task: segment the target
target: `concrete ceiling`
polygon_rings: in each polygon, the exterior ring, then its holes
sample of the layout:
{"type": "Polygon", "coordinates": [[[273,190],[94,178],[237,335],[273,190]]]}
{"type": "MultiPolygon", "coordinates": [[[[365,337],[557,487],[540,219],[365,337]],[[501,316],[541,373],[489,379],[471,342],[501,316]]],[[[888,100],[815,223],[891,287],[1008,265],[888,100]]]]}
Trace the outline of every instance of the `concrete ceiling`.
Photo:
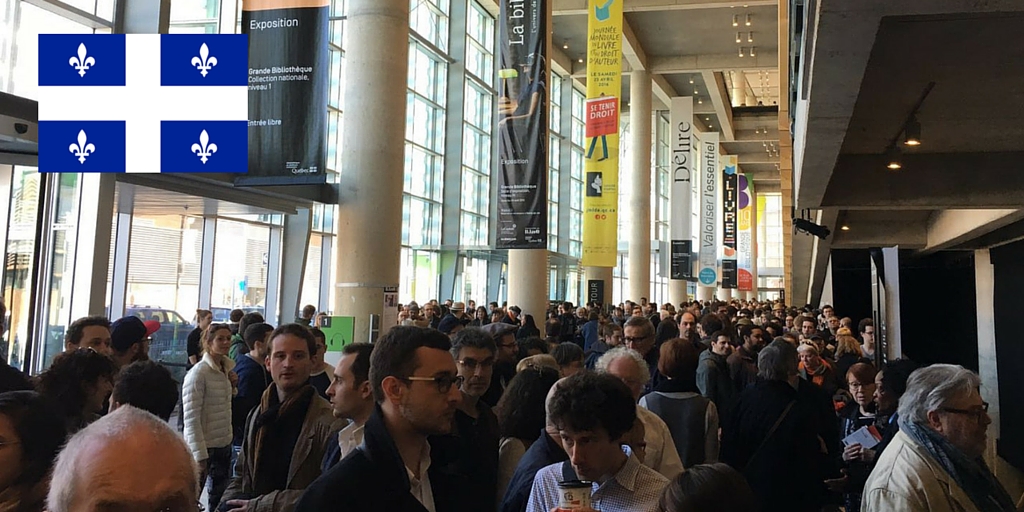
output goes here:
{"type": "MultiPolygon", "coordinates": [[[[630,70],[639,69],[650,71],[654,82],[654,109],[666,109],[672,96],[692,96],[694,100],[694,121],[700,131],[721,131],[724,152],[738,155],[742,171],[754,174],[755,180],[766,186],[778,184],[778,114],[777,110],[743,112],[744,105],[771,105],[778,100],[778,0],[754,0],[741,4],[726,0],[625,0],[623,51],[624,55],[623,104],[628,105],[630,99],[628,74],[630,70]],[[731,26],[735,15],[738,27],[731,26]],[[752,25],[746,25],[748,13],[752,25]],[[752,57],[750,47],[757,48],[752,57]]],[[[585,82],[586,68],[587,0],[553,0],[552,44],[573,77],[581,83],[585,82]]]]}
{"type": "Polygon", "coordinates": [[[805,69],[796,71],[802,82],[801,95],[794,107],[794,177],[796,210],[816,209],[816,218],[834,232],[828,240],[794,240],[793,275],[795,297],[814,302],[822,284],[829,249],[900,246],[925,252],[975,247],[979,240],[997,244],[994,234],[1022,231],[1024,179],[1018,168],[1024,155],[1024,65],[1024,45],[1011,36],[1024,20],[1024,4],[1015,1],[925,0],[915,2],[820,0],[805,27],[807,40],[801,52],[805,69]],[[900,132],[929,82],[935,84],[918,111],[923,144],[913,149],[903,145],[900,132]],[[887,170],[886,149],[895,141],[902,152],[902,170],[887,170]]]}

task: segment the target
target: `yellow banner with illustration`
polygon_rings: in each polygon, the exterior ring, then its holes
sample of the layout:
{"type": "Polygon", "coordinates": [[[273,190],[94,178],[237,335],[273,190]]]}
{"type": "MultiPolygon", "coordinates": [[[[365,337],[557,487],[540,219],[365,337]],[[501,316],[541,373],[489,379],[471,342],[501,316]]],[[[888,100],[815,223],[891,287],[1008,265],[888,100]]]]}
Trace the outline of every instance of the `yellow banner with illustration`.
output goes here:
{"type": "Polygon", "coordinates": [[[582,266],[613,267],[617,265],[617,224],[619,149],[619,123],[622,59],[623,0],[591,0],[588,7],[587,96],[585,107],[585,141],[587,145],[584,159],[585,184],[582,226],[582,266]]]}

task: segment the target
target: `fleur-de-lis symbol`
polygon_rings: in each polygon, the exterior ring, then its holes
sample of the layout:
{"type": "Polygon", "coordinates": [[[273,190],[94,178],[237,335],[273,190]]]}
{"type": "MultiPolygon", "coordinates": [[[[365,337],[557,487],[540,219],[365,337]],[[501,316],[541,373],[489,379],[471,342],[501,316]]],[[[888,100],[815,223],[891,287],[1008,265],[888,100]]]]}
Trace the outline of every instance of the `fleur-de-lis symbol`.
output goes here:
{"type": "Polygon", "coordinates": [[[199,57],[193,57],[191,64],[196,67],[201,73],[204,78],[207,74],[212,67],[216,66],[218,62],[216,57],[209,55],[209,49],[205,42],[200,46],[199,57]]]}
{"type": "Polygon", "coordinates": [[[95,152],[96,149],[93,143],[87,143],[87,136],[84,130],[80,130],[77,139],[77,144],[74,143],[69,146],[69,151],[74,154],[74,156],[78,157],[80,164],[83,164],[88,156],[95,152]]]}
{"type": "Polygon", "coordinates": [[[95,65],[95,59],[91,56],[87,56],[87,47],[81,42],[77,50],[77,56],[72,56],[69,60],[69,65],[73,66],[78,72],[80,76],[84,77],[84,75],[89,68],[95,65]]]}
{"type": "Polygon", "coordinates": [[[191,147],[191,151],[201,158],[202,163],[205,164],[211,155],[218,151],[217,144],[209,142],[209,136],[206,130],[203,130],[200,135],[200,142],[192,145],[191,147]]]}

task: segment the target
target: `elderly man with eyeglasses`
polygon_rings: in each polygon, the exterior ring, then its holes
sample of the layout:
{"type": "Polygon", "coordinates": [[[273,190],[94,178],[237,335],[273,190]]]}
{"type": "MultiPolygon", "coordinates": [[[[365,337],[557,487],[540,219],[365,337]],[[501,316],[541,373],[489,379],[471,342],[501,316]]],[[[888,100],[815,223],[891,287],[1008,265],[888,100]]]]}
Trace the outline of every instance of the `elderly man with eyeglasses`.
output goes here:
{"type": "Polygon", "coordinates": [[[363,444],[310,485],[295,510],[299,512],[325,512],[334,511],[359,512],[449,511],[454,512],[474,510],[482,504],[470,502],[466,490],[472,482],[433,460],[435,452],[427,437],[451,434],[458,405],[462,399],[461,386],[463,380],[450,351],[451,341],[439,331],[411,326],[396,326],[377,341],[371,355],[369,376],[377,406],[365,425],[363,444]]]}
{"type": "Polygon", "coordinates": [[[900,431],[879,458],[865,485],[862,506],[864,512],[901,511],[911,512],[938,511],[994,512],[1016,510],[1015,504],[1005,489],[987,467],[982,457],[987,442],[986,429],[992,422],[987,412],[989,405],[982,400],[978,375],[957,365],[937,364],[913,372],[908,380],[906,391],[900,399],[898,408],[900,431]]]}
{"type": "Polygon", "coordinates": [[[440,464],[465,477],[472,483],[465,492],[471,496],[471,502],[479,504],[494,504],[496,500],[500,432],[497,418],[491,407],[481,400],[490,387],[498,350],[494,340],[489,333],[479,328],[466,328],[453,336],[450,352],[455,361],[459,377],[461,398],[454,419],[452,433],[431,438],[435,464],[440,464]]]}

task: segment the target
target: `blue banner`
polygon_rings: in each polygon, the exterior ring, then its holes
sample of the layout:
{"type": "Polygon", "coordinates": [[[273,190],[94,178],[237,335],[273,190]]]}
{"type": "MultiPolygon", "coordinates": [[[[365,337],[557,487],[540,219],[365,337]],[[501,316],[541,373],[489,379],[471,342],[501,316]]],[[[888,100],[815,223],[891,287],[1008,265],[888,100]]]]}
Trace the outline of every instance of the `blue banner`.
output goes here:
{"type": "Polygon", "coordinates": [[[190,172],[245,173],[248,167],[248,123],[244,121],[162,121],[161,126],[161,172],[190,172]]]}
{"type": "Polygon", "coordinates": [[[38,127],[40,146],[38,166],[40,172],[126,172],[126,123],[122,121],[40,121],[38,127]],[[50,145],[44,149],[43,141],[50,145]]]}
{"type": "Polygon", "coordinates": [[[126,59],[125,34],[40,34],[38,41],[38,85],[43,86],[124,86],[126,82],[126,59]]]}

